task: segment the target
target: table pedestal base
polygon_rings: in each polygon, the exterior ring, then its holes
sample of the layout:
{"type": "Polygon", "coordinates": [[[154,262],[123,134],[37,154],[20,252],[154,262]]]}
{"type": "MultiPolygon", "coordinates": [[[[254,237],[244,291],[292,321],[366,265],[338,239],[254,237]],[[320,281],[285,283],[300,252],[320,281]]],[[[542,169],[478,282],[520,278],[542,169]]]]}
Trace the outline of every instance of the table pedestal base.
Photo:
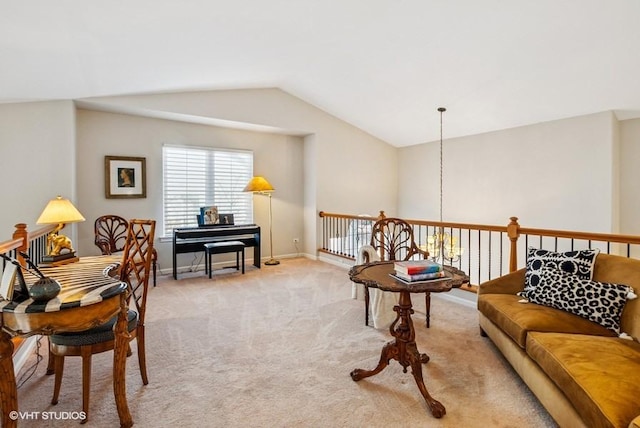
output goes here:
{"type": "Polygon", "coordinates": [[[424,384],[421,364],[429,361],[429,355],[419,353],[415,340],[415,332],[411,316],[413,312],[409,291],[401,291],[399,302],[394,308],[398,315],[390,327],[390,333],[395,339],[384,345],[378,365],[372,370],[355,369],[350,374],[353,380],[357,381],[377,374],[387,367],[391,359],[397,360],[403,367],[405,374],[407,371],[407,367],[411,366],[412,373],[418,387],[434,417],[440,418],[446,414],[446,408],[431,396],[424,384]]]}

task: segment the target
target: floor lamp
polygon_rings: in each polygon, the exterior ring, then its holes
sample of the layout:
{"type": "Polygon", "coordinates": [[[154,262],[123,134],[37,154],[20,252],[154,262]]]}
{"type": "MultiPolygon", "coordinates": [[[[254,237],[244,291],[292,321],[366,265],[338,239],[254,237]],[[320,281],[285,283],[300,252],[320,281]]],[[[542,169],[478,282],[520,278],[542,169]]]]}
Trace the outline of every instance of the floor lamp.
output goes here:
{"type": "Polygon", "coordinates": [[[265,265],[278,265],[280,262],[273,257],[273,249],[272,226],[272,192],[275,190],[271,184],[262,176],[254,176],[246,186],[243,191],[257,193],[269,196],[269,226],[270,248],[270,259],[265,262],[265,265]]]}

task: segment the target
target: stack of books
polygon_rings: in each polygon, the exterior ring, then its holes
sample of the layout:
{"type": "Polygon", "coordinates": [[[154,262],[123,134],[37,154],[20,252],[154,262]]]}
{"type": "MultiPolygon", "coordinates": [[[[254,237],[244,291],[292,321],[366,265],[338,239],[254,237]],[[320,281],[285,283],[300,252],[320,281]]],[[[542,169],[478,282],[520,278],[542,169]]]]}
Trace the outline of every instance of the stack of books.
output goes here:
{"type": "Polygon", "coordinates": [[[442,265],[430,260],[412,260],[408,261],[400,261],[394,263],[395,276],[398,278],[408,282],[431,280],[441,278],[445,276],[445,273],[442,265]]]}

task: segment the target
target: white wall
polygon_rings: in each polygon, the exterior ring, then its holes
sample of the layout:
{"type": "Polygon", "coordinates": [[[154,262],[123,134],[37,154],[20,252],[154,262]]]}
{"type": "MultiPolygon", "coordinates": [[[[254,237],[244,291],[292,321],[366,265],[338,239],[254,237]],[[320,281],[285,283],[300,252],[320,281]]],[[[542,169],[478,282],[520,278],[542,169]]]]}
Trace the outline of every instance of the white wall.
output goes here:
{"type": "MultiPolygon", "coordinates": [[[[3,149],[1,177],[13,186],[5,190],[7,203],[19,208],[0,212],[0,224],[9,234],[16,222],[34,222],[47,201],[58,194],[71,198],[88,220],[78,226],[67,226],[65,233],[72,236],[82,255],[94,253],[92,223],[96,216],[105,212],[130,213],[161,219],[160,188],[161,155],[156,146],[158,140],[168,137],[174,142],[213,141],[212,135],[234,135],[234,128],[253,129],[252,145],[278,134],[279,144],[290,148],[295,145],[296,151],[271,150],[266,141],[255,160],[255,174],[264,167],[269,171],[263,172],[276,188],[274,195],[274,255],[296,253],[314,255],[319,245],[318,211],[377,214],[379,209],[395,211],[397,180],[396,148],[278,89],[246,90],[200,92],[131,97],[113,97],[76,101],[82,108],[77,129],[81,135],[76,139],[75,107],[72,101],[41,103],[9,104],[0,106],[0,142],[3,149]],[[148,198],[140,200],[108,200],[104,198],[103,156],[109,154],[147,157],[148,198]],[[144,116],[166,119],[152,122],[141,120],[144,116]],[[293,237],[302,239],[297,249],[293,245],[293,237]],[[125,114],[93,115],[97,111],[125,114]],[[290,216],[300,216],[292,222],[290,216]]],[[[267,225],[269,220],[257,217],[268,200],[255,196],[256,222],[267,225]]],[[[170,267],[165,260],[161,267],[170,267]]]]}
{"type": "MultiPolygon", "coordinates": [[[[296,254],[293,237],[301,237],[303,233],[303,143],[302,138],[269,133],[263,133],[134,116],[82,110],[78,110],[77,122],[78,134],[77,144],[78,158],[78,188],[79,206],[88,221],[79,225],[80,238],[77,245],[81,254],[100,254],[94,243],[93,221],[99,216],[105,214],[116,214],[128,218],[153,218],[158,220],[158,237],[162,236],[162,145],[166,143],[198,146],[252,150],[254,154],[254,170],[257,175],[266,175],[276,190],[272,198],[274,241],[274,254],[296,254]],[[137,156],[146,158],[147,185],[147,197],[139,199],[106,199],[104,193],[104,175],[103,168],[105,155],[137,156]]],[[[254,198],[254,221],[262,227],[262,255],[267,256],[269,252],[268,198],[256,194],[254,198]]],[[[169,270],[172,265],[172,243],[155,241],[161,268],[169,270]]],[[[181,255],[178,262],[179,266],[188,265],[193,255],[181,255]]],[[[247,257],[253,256],[250,250],[247,257]]]]}
{"type": "MultiPolygon", "coordinates": [[[[111,114],[80,110],[76,151],[76,111],[72,101],[0,105],[0,177],[5,183],[5,209],[0,211],[0,224],[7,235],[18,221],[33,225],[47,201],[58,194],[71,198],[89,221],[65,229],[84,252],[93,252],[91,219],[105,212],[161,217],[159,178],[162,170],[158,141],[217,143],[229,135],[229,144],[244,144],[245,134],[255,146],[268,147],[272,137],[284,151],[262,152],[256,159],[256,173],[265,165],[278,191],[274,195],[274,248],[276,255],[297,252],[316,254],[318,230],[318,211],[376,215],[381,208],[391,215],[434,220],[438,219],[438,142],[397,149],[284,92],[275,89],[176,94],[119,100],[110,98],[101,105],[133,110],[159,108],[148,104],[166,103],[165,110],[216,110],[210,114],[234,121],[281,128],[282,133],[245,133],[232,129],[139,117],[133,114],[111,114]],[[148,198],[143,200],[105,200],[103,158],[105,154],[147,156],[148,198]],[[289,215],[277,212],[294,210],[301,219],[291,230],[289,215]],[[301,249],[293,248],[292,237],[302,237],[301,249]],[[289,132],[303,137],[290,137],[289,132]]],[[[608,232],[616,229],[616,205],[618,200],[620,233],[640,234],[640,203],[636,185],[640,180],[637,164],[640,159],[640,120],[630,120],[618,123],[609,112],[445,141],[444,220],[505,225],[511,215],[519,216],[522,226],[608,232]]],[[[264,209],[265,198],[254,197],[256,216],[264,209]]],[[[255,217],[258,222],[267,225],[268,219],[255,217]]],[[[164,260],[163,269],[171,266],[164,260]]]]}
{"type": "MultiPolygon", "coordinates": [[[[595,114],[444,141],[443,221],[506,225],[510,216],[518,216],[521,226],[599,232],[611,232],[617,223],[617,211],[614,206],[617,190],[614,130],[615,123],[610,112],[595,114]]],[[[409,218],[439,220],[439,141],[400,149],[399,158],[399,210],[402,216],[409,218]]]]}
{"type": "Polygon", "coordinates": [[[306,254],[314,254],[319,245],[317,229],[319,211],[376,215],[382,209],[393,215],[396,207],[397,171],[397,149],[382,141],[293,96],[278,89],[248,89],[244,90],[233,90],[96,98],[82,101],[93,108],[121,110],[146,114],[179,115],[183,120],[208,119],[223,122],[228,126],[260,127],[278,131],[284,134],[304,135],[307,140],[305,147],[314,152],[312,156],[306,156],[304,160],[305,191],[305,232],[301,244],[306,254]]]}
{"type": "Polygon", "coordinates": [[[636,235],[640,235],[640,126],[640,119],[621,121],[620,144],[620,227],[621,233],[636,235]]]}
{"type": "MultiPolygon", "coordinates": [[[[29,229],[35,229],[37,219],[49,200],[61,195],[77,204],[75,188],[76,175],[75,162],[75,109],[72,101],[0,104],[0,180],[3,184],[3,205],[0,211],[0,229],[2,233],[0,240],[9,239],[16,223],[27,223],[29,229]]],[[[75,227],[70,225],[64,229],[62,233],[75,238],[75,227]]]]}

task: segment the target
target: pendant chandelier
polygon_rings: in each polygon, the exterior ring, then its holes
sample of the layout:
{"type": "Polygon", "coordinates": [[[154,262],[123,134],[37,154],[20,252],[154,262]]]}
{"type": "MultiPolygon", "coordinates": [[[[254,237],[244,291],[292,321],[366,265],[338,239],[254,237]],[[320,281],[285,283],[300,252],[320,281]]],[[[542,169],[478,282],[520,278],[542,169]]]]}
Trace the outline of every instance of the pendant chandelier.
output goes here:
{"type": "MultiPolygon", "coordinates": [[[[451,264],[459,261],[464,249],[459,246],[458,240],[459,239],[444,231],[442,224],[433,234],[427,237],[427,250],[434,261],[440,259],[444,262],[451,264]]],[[[440,113],[440,187],[439,189],[440,203],[439,207],[440,223],[443,223],[443,131],[442,120],[443,114],[447,109],[439,106],[438,110],[440,113]]]]}

